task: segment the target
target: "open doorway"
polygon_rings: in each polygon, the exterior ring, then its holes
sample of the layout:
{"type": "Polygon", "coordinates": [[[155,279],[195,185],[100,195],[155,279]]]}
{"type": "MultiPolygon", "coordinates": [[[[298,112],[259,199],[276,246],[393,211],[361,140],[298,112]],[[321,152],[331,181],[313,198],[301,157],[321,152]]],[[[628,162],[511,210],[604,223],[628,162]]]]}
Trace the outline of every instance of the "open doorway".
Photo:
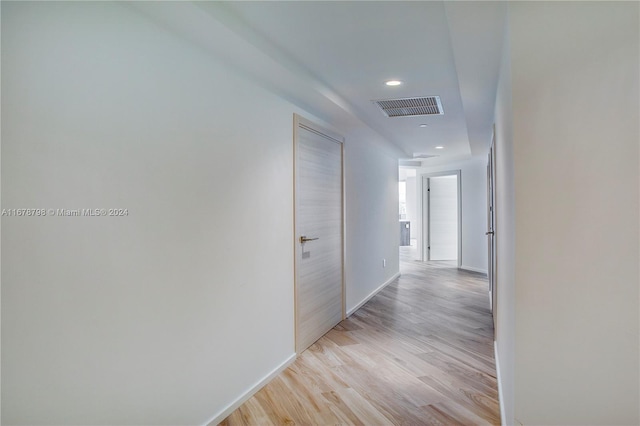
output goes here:
{"type": "Polygon", "coordinates": [[[417,256],[418,220],[419,218],[417,205],[418,201],[417,192],[417,173],[415,168],[403,167],[399,167],[399,208],[400,252],[401,256],[415,259],[417,256]]]}
{"type": "Polygon", "coordinates": [[[422,175],[423,207],[423,230],[422,259],[426,261],[446,261],[459,267],[461,259],[461,211],[460,171],[453,171],[422,175]]]}

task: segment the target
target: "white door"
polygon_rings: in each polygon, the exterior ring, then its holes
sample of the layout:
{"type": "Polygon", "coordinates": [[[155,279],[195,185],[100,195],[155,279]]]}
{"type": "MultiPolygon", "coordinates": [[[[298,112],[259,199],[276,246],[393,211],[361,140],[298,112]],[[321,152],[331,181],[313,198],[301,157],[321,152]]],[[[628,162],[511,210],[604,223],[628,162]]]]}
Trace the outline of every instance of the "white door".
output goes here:
{"type": "Polygon", "coordinates": [[[322,336],[344,318],[343,275],[343,144],[341,139],[326,132],[301,117],[295,116],[295,171],[295,202],[296,292],[296,352],[300,353],[322,336]]]}
{"type": "Polygon", "coordinates": [[[458,260],[458,186],[457,175],[430,177],[428,181],[428,260],[458,260]]]}

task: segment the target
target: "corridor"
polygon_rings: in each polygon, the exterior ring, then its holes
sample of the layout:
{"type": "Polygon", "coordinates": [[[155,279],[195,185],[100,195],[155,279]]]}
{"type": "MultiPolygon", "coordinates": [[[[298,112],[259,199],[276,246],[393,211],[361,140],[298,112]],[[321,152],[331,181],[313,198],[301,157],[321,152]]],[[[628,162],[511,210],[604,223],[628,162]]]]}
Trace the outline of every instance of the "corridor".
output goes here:
{"type": "Polygon", "coordinates": [[[493,347],[493,328],[488,306],[487,281],[483,275],[458,270],[448,262],[415,262],[407,247],[401,247],[401,277],[388,286],[349,318],[343,321],[298,357],[292,365],[223,421],[222,425],[309,424],[359,424],[372,425],[395,424],[499,424],[500,420],[493,347]]]}

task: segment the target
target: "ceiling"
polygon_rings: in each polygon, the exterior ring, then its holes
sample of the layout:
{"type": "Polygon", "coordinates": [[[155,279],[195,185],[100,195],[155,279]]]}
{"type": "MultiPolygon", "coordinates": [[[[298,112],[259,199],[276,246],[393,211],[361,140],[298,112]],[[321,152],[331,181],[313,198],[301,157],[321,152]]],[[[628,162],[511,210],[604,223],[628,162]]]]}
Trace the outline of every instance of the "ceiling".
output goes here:
{"type": "Polygon", "coordinates": [[[367,126],[397,147],[399,158],[412,158],[423,155],[456,158],[485,154],[491,139],[493,115],[504,26],[505,6],[504,2],[376,1],[239,1],[235,2],[155,3],[140,2],[133,6],[191,39],[262,82],[316,115],[342,126],[367,126]],[[415,97],[440,96],[444,115],[387,118],[372,100],[415,97]],[[390,79],[402,80],[403,85],[392,87],[383,84],[390,79]]]}

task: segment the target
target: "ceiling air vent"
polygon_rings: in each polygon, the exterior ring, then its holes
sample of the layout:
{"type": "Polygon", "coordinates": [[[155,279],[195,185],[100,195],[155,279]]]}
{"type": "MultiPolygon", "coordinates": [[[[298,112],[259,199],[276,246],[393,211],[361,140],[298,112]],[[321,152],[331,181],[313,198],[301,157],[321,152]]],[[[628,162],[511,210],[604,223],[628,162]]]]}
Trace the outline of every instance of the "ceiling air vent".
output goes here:
{"type": "Polygon", "coordinates": [[[374,101],[381,109],[387,117],[404,117],[430,115],[443,115],[444,113],[439,96],[433,96],[429,97],[420,97],[396,99],[378,100],[374,101]]]}
{"type": "Polygon", "coordinates": [[[419,153],[414,153],[413,155],[413,159],[425,159],[435,157],[439,156],[438,155],[434,155],[419,153]]]}

